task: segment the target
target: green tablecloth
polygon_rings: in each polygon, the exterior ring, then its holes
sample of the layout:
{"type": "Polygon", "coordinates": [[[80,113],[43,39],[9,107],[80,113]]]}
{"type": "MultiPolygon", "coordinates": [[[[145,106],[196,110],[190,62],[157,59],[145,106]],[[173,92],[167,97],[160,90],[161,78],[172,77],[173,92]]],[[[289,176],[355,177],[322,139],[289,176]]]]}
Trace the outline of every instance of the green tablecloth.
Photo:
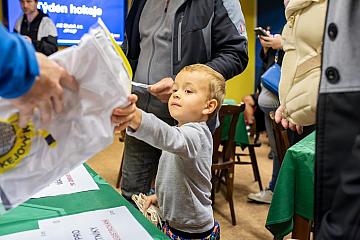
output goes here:
{"type": "Polygon", "coordinates": [[[73,194],[50,197],[36,199],[32,199],[12,210],[8,213],[0,217],[0,235],[2,235],[29,230],[38,229],[38,220],[74,214],[96,210],[122,206],[126,206],[139,223],[143,226],[152,237],[157,240],[169,239],[151,223],[136,209],[106,182],[89,167],[85,163],[85,166],[101,190],[95,191],[82,192],[73,194]]]}
{"type": "MultiPolygon", "coordinates": [[[[235,134],[235,142],[237,146],[241,146],[244,144],[248,144],[249,142],[243,112],[241,112],[239,116],[239,118],[237,122],[235,134]]],[[[224,124],[222,134],[222,140],[225,141],[227,140],[230,126],[231,118],[227,115],[224,120],[224,124]]],[[[224,104],[232,105],[236,105],[236,104],[235,100],[231,99],[224,99],[224,104]]]]}
{"type": "Polygon", "coordinates": [[[315,146],[315,132],[314,132],[295,145],[288,149],[281,167],[274,191],[273,197],[268,214],[266,223],[266,227],[272,232],[276,239],[284,236],[291,232],[293,228],[293,217],[295,213],[307,219],[313,219],[314,195],[314,168],[315,146]]]}

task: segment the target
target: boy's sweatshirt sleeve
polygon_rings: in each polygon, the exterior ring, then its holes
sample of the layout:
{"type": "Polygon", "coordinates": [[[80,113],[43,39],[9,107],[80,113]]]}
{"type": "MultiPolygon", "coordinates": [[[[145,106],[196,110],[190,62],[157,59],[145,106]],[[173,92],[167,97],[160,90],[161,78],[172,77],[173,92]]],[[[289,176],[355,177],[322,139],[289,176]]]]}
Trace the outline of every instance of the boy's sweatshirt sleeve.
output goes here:
{"type": "Polygon", "coordinates": [[[148,143],[149,144],[157,148],[185,157],[189,158],[193,158],[197,155],[197,151],[201,149],[201,145],[200,136],[204,132],[202,127],[200,123],[189,123],[182,126],[181,127],[171,126],[156,117],[155,115],[148,113],[142,111],[142,120],[139,128],[135,132],[130,128],[126,129],[128,134],[148,143]]]}

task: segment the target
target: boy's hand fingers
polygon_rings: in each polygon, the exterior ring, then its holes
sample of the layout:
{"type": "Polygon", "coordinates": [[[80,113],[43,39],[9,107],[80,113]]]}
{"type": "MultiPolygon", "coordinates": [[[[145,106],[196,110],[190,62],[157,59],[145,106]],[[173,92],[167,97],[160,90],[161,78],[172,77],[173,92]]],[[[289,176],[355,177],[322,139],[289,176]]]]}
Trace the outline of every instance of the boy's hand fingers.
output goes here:
{"type": "Polygon", "coordinates": [[[115,108],[113,111],[113,115],[120,116],[124,116],[128,115],[132,113],[136,110],[136,105],[135,103],[131,103],[131,104],[124,108],[115,108]]]}
{"type": "Polygon", "coordinates": [[[130,103],[136,103],[138,99],[137,95],[133,94],[129,95],[128,99],[130,103]]]}

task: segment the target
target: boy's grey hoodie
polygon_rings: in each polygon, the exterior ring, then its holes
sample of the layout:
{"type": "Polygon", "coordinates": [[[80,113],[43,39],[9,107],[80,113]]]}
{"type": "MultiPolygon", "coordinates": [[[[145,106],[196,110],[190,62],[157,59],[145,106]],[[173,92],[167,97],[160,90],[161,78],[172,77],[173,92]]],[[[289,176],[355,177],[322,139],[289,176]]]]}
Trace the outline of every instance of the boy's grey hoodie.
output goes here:
{"type": "Polygon", "coordinates": [[[210,230],[214,225],[213,212],[210,199],[211,191],[211,171],[213,142],[211,133],[205,122],[198,122],[184,124],[180,127],[173,127],[162,121],[152,114],[142,112],[142,120],[140,126],[135,132],[128,128],[127,133],[156,147],[163,150],[159,163],[156,181],[156,188],[155,190],[163,217],[174,229],[192,233],[200,233],[210,230]]]}

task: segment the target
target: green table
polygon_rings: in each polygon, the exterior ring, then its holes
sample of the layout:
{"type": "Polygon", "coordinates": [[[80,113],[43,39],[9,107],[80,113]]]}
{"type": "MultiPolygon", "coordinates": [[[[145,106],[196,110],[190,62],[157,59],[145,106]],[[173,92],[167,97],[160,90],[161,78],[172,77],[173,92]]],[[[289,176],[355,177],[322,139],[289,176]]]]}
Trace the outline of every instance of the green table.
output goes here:
{"type": "Polygon", "coordinates": [[[0,217],[0,235],[2,235],[29,230],[38,229],[38,220],[62,216],[80,213],[88,211],[117,207],[122,206],[126,206],[131,213],[136,219],[155,240],[168,239],[168,238],[150,222],[135,208],[117,192],[93,170],[85,164],[85,166],[101,190],[94,191],[82,192],[73,194],[42,198],[29,200],[25,203],[15,208],[8,213],[0,217]]]}
{"type": "MultiPolygon", "coordinates": [[[[235,132],[235,139],[234,139],[237,146],[241,146],[249,144],[249,141],[246,128],[243,111],[241,112],[238,119],[235,132]]],[[[222,134],[222,140],[225,141],[227,140],[230,126],[231,119],[230,116],[226,116],[224,120],[224,124],[222,134]]],[[[232,105],[236,105],[236,104],[235,100],[231,99],[224,99],[224,104],[232,105]]]]}
{"type": "Polygon", "coordinates": [[[293,227],[293,218],[295,213],[300,216],[310,220],[313,220],[314,198],[314,168],[315,146],[315,131],[295,145],[288,149],[282,164],[274,191],[273,197],[268,214],[266,224],[266,228],[272,232],[276,239],[280,239],[292,231],[293,227]]]}

